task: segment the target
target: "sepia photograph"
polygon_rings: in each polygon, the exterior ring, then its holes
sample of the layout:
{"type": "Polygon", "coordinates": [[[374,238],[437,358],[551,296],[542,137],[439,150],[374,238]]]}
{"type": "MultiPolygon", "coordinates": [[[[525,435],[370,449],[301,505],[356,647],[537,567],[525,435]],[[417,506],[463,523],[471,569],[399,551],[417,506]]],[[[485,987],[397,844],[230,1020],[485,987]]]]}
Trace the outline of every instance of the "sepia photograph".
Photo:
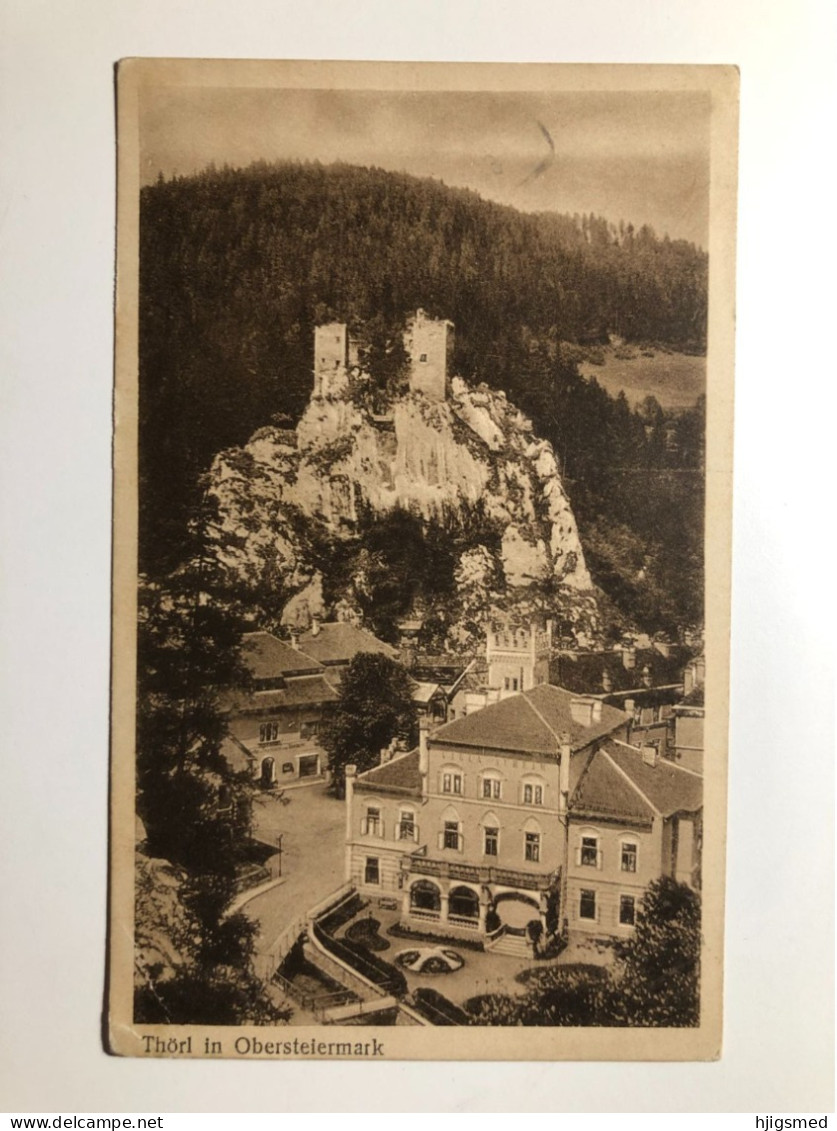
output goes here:
{"type": "Polygon", "coordinates": [[[712,1060],[721,1054],[728,699],[737,72],[731,67],[279,63],[129,59],[118,67],[118,233],[114,528],[109,1049],[127,1056],[407,1059],[712,1060]]]}

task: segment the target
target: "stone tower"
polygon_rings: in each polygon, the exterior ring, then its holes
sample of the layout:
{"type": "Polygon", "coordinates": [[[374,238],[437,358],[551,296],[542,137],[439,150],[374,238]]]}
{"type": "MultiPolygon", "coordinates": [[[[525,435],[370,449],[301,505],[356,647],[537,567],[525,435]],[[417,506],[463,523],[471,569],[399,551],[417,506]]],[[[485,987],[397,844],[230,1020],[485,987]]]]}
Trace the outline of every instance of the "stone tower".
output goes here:
{"type": "Polygon", "coordinates": [[[350,367],[357,364],[357,345],[349,336],[347,325],[343,323],[333,322],[315,326],[314,347],[314,396],[319,397],[342,393],[348,385],[350,367]]]}
{"type": "Polygon", "coordinates": [[[488,627],[486,654],[488,666],[488,687],[498,689],[501,697],[527,690],[549,681],[549,666],[551,651],[551,625],[542,626],[532,623],[527,627],[516,627],[496,621],[488,627]]]}
{"type": "Polygon", "coordinates": [[[404,338],[405,348],[410,359],[410,390],[424,393],[431,400],[442,401],[446,399],[449,390],[450,372],[454,343],[454,325],[451,321],[429,319],[423,310],[419,309],[416,314],[408,323],[404,338]]]}

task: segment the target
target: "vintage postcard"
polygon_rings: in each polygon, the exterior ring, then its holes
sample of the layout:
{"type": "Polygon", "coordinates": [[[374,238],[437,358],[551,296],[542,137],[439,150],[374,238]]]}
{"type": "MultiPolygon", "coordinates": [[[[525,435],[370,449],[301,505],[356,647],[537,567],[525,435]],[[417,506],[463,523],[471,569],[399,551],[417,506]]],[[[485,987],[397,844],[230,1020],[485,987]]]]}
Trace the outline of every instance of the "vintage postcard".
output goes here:
{"type": "Polygon", "coordinates": [[[701,1060],[721,1056],[738,72],[732,67],[678,67],[128,60],[118,67],[118,218],[109,1049],[122,1055],[160,1057],[559,1060],[701,1060]]]}

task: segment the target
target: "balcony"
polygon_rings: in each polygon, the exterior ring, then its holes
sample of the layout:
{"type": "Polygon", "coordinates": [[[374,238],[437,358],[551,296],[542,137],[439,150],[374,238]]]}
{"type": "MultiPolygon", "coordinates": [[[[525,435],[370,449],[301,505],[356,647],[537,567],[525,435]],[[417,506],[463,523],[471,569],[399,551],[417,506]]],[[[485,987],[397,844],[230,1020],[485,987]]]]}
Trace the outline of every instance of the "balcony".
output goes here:
{"type": "Polygon", "coordinates": [[[461,863],[431,859],[420,855],[415,854],[401,858],[401,871],[406,874],[434,876],[440,879],[464,881],[474,883],[493,884],[538,891],[546,891],[553,887],[560,879],[560,868],[552,873],[536,873],[491,866],[469,865],[461,863]]]}

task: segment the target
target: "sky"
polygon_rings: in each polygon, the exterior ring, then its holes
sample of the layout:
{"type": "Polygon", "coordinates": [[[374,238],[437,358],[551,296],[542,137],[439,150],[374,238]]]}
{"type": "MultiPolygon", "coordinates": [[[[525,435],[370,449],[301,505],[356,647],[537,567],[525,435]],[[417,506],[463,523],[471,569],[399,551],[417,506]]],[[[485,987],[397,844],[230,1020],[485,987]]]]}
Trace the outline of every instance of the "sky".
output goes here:
{"type": "Polygon", "coordinates": [[[211,164],[245,166],[256,160],[317,160],[325,164],[339,161],[426,176],[478,191],[481,196],[527,211],[595,213],[611,220],[650,225],[659,234],[707,245],[708,217],[710,101],[701,92],[463,92],[275,89],[271,88],[157,87],[144,89],[140,109],[141,176],[144,184],[163,176],[190,174],[211,164]]]}

